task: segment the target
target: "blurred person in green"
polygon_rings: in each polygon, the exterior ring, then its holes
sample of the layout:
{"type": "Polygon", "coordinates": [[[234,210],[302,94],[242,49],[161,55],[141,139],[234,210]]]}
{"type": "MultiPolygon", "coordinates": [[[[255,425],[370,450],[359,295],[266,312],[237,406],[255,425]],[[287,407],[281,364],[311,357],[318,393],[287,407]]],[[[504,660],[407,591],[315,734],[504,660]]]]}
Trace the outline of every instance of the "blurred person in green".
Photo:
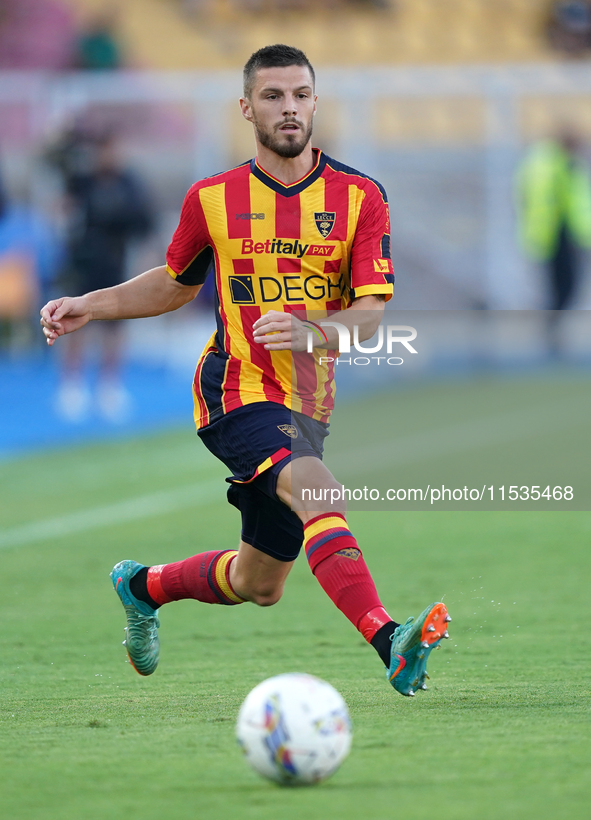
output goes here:
{"type": "Polygon", "coordinates": [[[581,278],[584,260],[582,250],[591,248],[591,176],[582,158],[582,143],[574,130],[565,128],[555,138],[538,142],[529,149],[517,173],[517,209],[521,245],[532,260],[542,263],[547,271],[549,287],[548,309],[555,311],[571,308],[581,278]]]}
{"type": "Polygon", "coordinates": [[[79,35],[76,45],[75,63],[76,67],[86,70],[115,70],[122,67],[123,61],[121,50],[115,31],[115,22],[113,13],[107,11],[96,17],[85,31],[79,35]]]}

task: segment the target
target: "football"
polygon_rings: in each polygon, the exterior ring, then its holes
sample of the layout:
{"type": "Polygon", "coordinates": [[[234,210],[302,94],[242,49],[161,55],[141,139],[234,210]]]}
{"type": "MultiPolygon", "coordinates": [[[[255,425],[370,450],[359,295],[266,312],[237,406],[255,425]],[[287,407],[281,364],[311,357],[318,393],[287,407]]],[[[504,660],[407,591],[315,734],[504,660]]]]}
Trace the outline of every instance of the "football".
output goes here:
{"type": "Polygon", "coordinates": [[[341,695],[328,683],[308,674],[288,673],[267,679],[253,689],[242,704],[237,721],[237,738],[248,762],[259,774],[283,785],[310,785],[326,779],[336,771],[348,754],[351,746],[351,725],[347,706],[341,695]]]}

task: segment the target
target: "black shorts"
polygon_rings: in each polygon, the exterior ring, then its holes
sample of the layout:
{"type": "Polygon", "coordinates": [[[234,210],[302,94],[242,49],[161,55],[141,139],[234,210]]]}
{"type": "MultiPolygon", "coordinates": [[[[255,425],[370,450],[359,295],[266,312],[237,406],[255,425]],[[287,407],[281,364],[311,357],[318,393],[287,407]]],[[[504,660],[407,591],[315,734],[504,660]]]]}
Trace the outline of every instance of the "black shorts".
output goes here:
{"type": "Polygon", "coordinates": [[[262,402],[247,405],[232,411],[197,432],[209,450],[231,470],[232,476],[227,479],[231,486],[228,490],[228,501],[242,513],[242,540],[259,550],[281,561],[292,561],[297,558],[303,541],[303,526],[297,515],[276,496],[277,477],[286,463],[295,458],[306,456],[322,458],[324,439],[328,434],[328,424],[310,418],[274,402],[262,402]]]}

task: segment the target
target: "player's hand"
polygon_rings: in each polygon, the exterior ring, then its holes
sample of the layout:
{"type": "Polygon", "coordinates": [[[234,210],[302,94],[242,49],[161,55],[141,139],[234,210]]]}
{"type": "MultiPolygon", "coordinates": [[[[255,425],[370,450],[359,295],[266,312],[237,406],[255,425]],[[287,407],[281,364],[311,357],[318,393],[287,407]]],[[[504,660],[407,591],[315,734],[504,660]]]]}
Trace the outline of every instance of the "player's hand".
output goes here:
{"type": "Polygon", "coordinates": [[[40,311],[41,317],[40,322],[48,345],[52,346],[59,337],[79,329],[92,318],[86,298],[82,297],[64,297],[48,302],[40,311]]]}
{"type": "Polygon", "coordinates": [[[307,349],[307,331],[301,321],[292,314],[271,310],[254,323],[253,328],[254,342],[263,345],[266,350],[282,350],[303,351],[307,349]]]}

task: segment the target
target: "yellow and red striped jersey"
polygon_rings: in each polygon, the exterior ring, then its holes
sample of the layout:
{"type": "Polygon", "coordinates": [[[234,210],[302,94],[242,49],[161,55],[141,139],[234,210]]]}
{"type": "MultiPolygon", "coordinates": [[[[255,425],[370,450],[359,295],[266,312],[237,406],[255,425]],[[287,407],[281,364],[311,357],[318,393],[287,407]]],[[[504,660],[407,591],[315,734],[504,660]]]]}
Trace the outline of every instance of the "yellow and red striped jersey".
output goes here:
{"type": "Polygon", "coordinates": [[[334,373],[331,363],[319,363],[320,356],[330,358],[325,350],[298,356],[288,351],[269,351],[253,342],[253,323],[270,309],[288,312],[297,311],[298,318],[306,319],[306,311],[332,311],[344,309],[356,298],[373,293],[391,299],[394,279],[390,254],[390,231],[387,198],[381,184],[315,150],[316,162],[309,174],[295,184],[285,185],[264,171],[255,159],[234,169],[194,184],[184,200],[179,224],[167,252],[167,268],[171,276],[184,285],[201,284],[212,266],[215,277],[217,329],[199,359],[194,380],[195,420],[198,429],[239,406],[262,401],[273,401],[325,422],[332,411],[334,396],[334,373]]]}

